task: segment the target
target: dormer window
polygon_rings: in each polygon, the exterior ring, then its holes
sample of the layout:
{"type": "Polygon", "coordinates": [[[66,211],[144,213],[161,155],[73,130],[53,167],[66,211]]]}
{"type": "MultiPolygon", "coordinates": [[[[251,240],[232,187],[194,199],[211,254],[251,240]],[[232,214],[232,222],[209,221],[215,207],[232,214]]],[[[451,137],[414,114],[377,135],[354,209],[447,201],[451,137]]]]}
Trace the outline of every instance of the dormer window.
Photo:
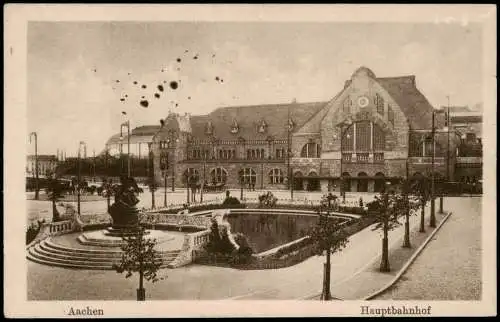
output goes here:
{"type": "Polygon", "coordinates": [[[205,132],[208,136],[209,135],[213,134],[213,125],[211,121],[209,121],[206,126],[205,132]]]}
{"type": "Polygon", "coordinates": [[[239,129],[239,127],[236,120],[234,118],[233,123],[234,124],[232,124],[230,132],[234,134],[238,133],[239,129]]]}
{"type": "Polygon", "coordinates": [[[265,133],[267,128],[267,125],[263,119],[258,127],[258,132],[261,133],[265,133]]]}

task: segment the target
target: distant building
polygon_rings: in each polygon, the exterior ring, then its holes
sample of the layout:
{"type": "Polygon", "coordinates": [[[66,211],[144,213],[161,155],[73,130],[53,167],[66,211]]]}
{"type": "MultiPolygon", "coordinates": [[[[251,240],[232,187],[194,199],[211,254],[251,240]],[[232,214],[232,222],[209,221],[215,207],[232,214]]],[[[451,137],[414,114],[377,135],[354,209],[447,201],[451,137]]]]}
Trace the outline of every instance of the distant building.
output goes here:
{"type": "MultiPolygon", "coordinates": [[[[153,136],[159,131],[160,127],[161,126],[151,125],[137,127],[131,130],[130,141],[130,155],[134,157],[141,158],[147,158],[149,153],[148,146],[152,141],[153,136]]],[[[119,132],[114,135],[106,142],[105,146],[105,150],[112,156],[116,156],[120,155],[120,150],[123,154],[127,154],[128,144],[128,137],[126,131],[121,137],[119,132]]]]}
{"type": "MultiPolygon", "coordinates": [[[[39,177],[44,177],[55,172],[58,162],[56,155],[38,155],[38,173],[39,177]]],[[[35,155],[28,155],[27,157],[26,172],[27,177],[35,177],[36,161],[35,155]]]]}
{"type": "Polygon", "coordinates": [[[482,156],[483,152],[482,145],[482,126],[483,120],[482,105],[478,104],[472,108],[465,106],[459,106],[441,107],[445,110],[449,111],[449,117],[453,135],[455,135],[461,139],[460,144],[456,149],[455,176],[455,181],[466,183],[478,183],[482,178],[482,156]]]}

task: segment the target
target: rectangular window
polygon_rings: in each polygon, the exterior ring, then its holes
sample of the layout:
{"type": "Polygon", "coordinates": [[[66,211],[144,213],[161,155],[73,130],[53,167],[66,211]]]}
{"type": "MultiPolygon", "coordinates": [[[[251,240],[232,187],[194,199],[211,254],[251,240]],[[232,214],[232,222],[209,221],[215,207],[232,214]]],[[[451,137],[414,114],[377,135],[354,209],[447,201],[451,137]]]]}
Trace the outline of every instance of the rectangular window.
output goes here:
{"type": "Polygon", "coordinates": [[[371,127],[370,122],[360,122],[356,123],[356,150],[359,151],[366,151],[370,150],[370,148],[371,142],[370,144],[371,136],[371,127]]]}
{"type": "Polygon", "coordinates": [[[378,94],[376,94],[375,99],[375,100],[377,111],[380,115],[384,115],[384,101],[382,97],[378,94]]]}
{"type": "Polygon", "coordinates": [[[373,137],[374,150],[385,150],[385,135],[384,131],[378,126],[379,125],[373,124],[373,131],[374,139],[373,137]]]}
{"type": "Polygon", "coordinates": [[[394,113],[391,106],[389,104],[388,106],[388,120],[392,125],[393,127],[394,125],[394,113]]]}
{"type": "Polygon", "coordinates": [[[342,150],[345,151],[352,151],[354,148],[354,125],[352,125],[346,130],[345,126],[344,128],[343,126],[341,133],[343,134],[342,141],[342,150]]]}

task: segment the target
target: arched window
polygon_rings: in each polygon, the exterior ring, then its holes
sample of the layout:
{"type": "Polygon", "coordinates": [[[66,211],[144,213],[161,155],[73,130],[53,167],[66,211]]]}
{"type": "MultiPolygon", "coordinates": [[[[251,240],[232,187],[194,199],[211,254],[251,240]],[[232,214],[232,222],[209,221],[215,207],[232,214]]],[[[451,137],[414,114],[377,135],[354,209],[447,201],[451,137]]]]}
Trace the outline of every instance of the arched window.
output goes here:
{"type": "Polygon", "coordinates": [[[269,179],[271,184],[282,184],[284,181],[284,177],[282,171],[279,169],[272,169],[269,173],[269,179]]]}
{"type": "Polygon", "coordinates": [[[347,114],[351,113],[351,111],[352,101],[350,97],[347,97],[343,102],[343,112],[347,114]]]}
{"type": "Polygon", "coordinates": [[[255,183],[256,181],[256,173],[253,169],[249,168],[243,168],[239,172],[243,179],[243,183],[255,183]]]}
{"type": "Polygon", "coordinates": [[[320,148],[319,144],[315,143],[307,143],[307,144],[303,146],[301,153],[301,157],[310,158],[319,158],[320,156],[320,148]]]}
{"type": "Polygon", "coordinates": [[[384,115],[384,99],[378,94],[376,94],[375,97],[375,103],[377,111],[380,115],[384,115]]]}
{"type": "Polygon", "coordinates": [[[227,180],[227,172],[224,168],[220,167],[218,167],[213,169],[212,169],[210,173],[212,183],[225,183],[227,180]]]}

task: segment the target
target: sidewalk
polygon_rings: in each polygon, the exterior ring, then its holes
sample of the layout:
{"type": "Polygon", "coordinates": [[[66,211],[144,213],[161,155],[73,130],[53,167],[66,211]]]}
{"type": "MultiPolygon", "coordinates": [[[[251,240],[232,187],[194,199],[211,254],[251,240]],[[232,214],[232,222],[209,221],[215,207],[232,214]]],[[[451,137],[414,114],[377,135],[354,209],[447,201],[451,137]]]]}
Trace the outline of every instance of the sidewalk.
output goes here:
{"type": "MultiPolygon", "coordinates": [[[[381,259],[381,253],[368,263],[365,267],[354,273],[351,277],[336,284],[331,284],[331,294],[333,299],[342,300],[363,300],[372,296],[376,292],[383,290],[392,282],[406,270],[408,261],[413,259],[412,256],[418,256],[417,253],[434,231],[439,228],[440,224],[448,215],[448,211],[443,214],[436,212],[436,229],[428,226],[430,213],[426,212],[425,229],[425,233],[419,232],[419,224],[410,227],[410,238],[411,248],[402,248],[404,235],[391,241],[389,236],[389,260],[391,271],[386,273],[379,272],[379,268],[381,259]]],[[[320,300],[320,294],[306,298],[304,299],[320,300]]],[[[418,224],[420,220],[420,213],[413,218],[418,217],[418,224]]],[[[382,242],[380,239],[380,248],[382,242]]]]}

